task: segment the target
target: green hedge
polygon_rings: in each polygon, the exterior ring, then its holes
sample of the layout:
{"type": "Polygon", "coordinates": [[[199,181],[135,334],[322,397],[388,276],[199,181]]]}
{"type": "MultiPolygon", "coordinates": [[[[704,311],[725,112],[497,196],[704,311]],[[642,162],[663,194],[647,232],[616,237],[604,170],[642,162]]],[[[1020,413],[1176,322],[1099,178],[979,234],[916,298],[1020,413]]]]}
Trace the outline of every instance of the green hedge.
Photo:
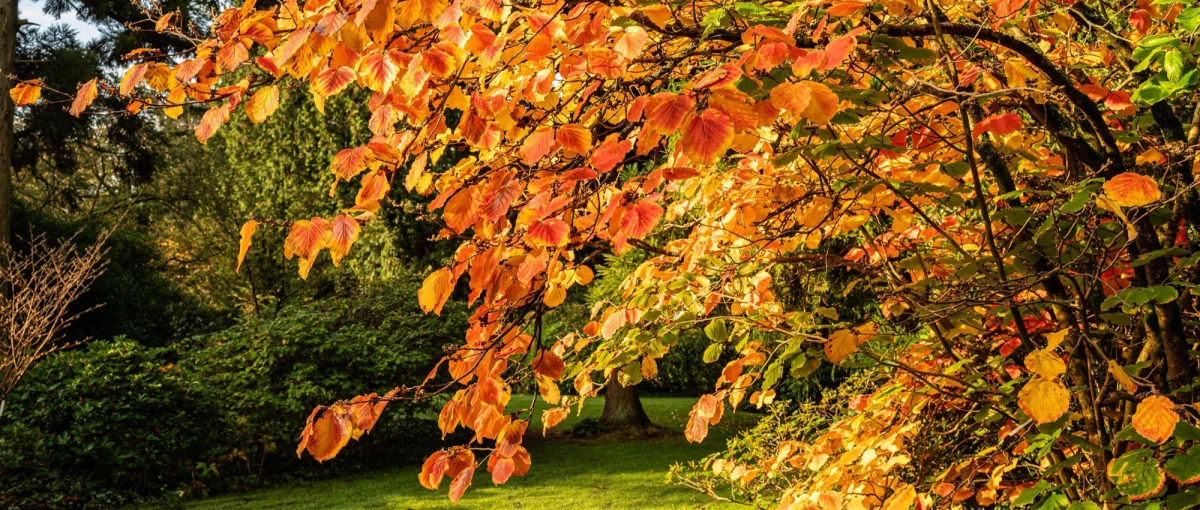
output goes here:
{"type": "Polygon", "coordinates": [[[337,458],[320,465],[307,456],[297,460],[295,446],[305,418],[314,406],[422,380],[446,344],[459,341],[466,327],[463,307],[448,306],[441,317],[422,315],[415,302],[415,283],[407,280],[372,285],[329,299],[291,305],[273,317],[250,317],[220,333],[190,338],[166,348],[149,348],[124,338],[97,342],[44,359],[9,398],[0,426],[0,508],[103,507],[162,498],[179,498],[256,486],[289,477],[325,476],[350,469],[414,461],[439,447],[436,419],[437,402],[391,405],[372,433],[351,445],[337,458]]]}

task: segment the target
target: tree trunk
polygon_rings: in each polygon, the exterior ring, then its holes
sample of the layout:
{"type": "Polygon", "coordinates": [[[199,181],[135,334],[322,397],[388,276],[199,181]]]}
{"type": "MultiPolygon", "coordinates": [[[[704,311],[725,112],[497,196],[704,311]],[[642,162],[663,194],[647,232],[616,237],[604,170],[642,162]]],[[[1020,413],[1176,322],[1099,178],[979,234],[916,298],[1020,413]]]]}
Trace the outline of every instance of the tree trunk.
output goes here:
{"type": "Polygon", "coordinates": [[[600,419],[610,432],[631,432],[641,434],[652,431],[654,427],[644,410],[640,400],[637,386],[623,386],[617,378],[617,371],[613,371],[609,378],[604,392],[605,404],[600,419]]]}
{"type": "Polygon", "coordinates": [[[13,173],[12,162],[14,150],[14,114],[15,106],[9,94],[15,83],[7,77],[15,72],[15,50],[17,42],[18,17],[19,13],[18,0],[0,0],[0,267],[7,267],[8,262],[6,250],[11,244],[11,226],[13,173]]]}

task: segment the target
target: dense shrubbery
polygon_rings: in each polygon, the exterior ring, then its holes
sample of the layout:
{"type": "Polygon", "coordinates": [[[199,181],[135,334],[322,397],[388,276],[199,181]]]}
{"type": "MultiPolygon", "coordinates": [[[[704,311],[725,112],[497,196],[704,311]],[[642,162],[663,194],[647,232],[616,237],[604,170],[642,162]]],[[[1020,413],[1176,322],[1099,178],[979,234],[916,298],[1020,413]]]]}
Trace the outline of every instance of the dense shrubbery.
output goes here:
{"type": "Polygon", "coordinates": [[[5,483],[0,484],[0,501],[6,506],[108,506],[142,496],[152,496],[183,488],[191,478],[191,459],[202,459],[220,431],[214,429],[209,404],[192,382],[192,378],[171,361],[173,353],[163,348],[147,348],[121,337],[112,341],[94,342],[76,350],[62,352],[41,362],[11,397],[0,421],[0,465],[5,483]]]}
{"type": "MultiPolygon", "coordinates": [[[[25,508],[47,506],[102,507],[169,494],[178,497],[255,485],[286,475],[301,475],[317,462],[294,457],[294,444],[304,418],[316,404],[422,380],[445,344],[460,337],[465,319],[463,309],[447,307],[440,318],[421,315],[412,301],[413,282],[392,281],[371,285],[328,299],[285,307],[276,317],[251,317],[220,333],[192,338],[168,348],[147,348],[127,339],[93,342],[82,348],[57,354],[39,365],[10,399],[0,424],[0,505],[25,508]]],[[[374,445],[356,449],[322,467],[321,473],[414,459],[429,450],[438,437],[430,404],[393,404],[370,435],[361,439],[374,445]]]]}

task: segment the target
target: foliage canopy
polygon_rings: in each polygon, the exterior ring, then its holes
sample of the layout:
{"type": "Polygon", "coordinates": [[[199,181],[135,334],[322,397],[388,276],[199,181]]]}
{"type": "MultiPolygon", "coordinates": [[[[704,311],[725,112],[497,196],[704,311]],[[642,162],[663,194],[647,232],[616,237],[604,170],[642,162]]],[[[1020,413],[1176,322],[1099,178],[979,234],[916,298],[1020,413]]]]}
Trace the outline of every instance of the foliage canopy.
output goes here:
{"type": "MultiPolygon", "coordinates": [[[[431,197],[427,211],[446,226],[438,236],[458,242],[451,261],[428,275],[417,295],[422,310],[439,314],[460,286],[475,306],[464,343],[423,384],[316,408],[298,450],[325,460],[370,429],[386,402],[452,393],[441,414],[441,430],[469,429],[474,443],[431,454],[420,481],[459,500],[481,468],[498,484],[531,468],[522,442],[533,408],[507,415],[512,381],[535,379],[550,427],[615,371],[629,385],[650,377],[680,331],[701,326],[712,343],[703,361],[736,354],[692,412],[686,436],[698,442],[731,408],[769,404],[784,375],[804,377],[824,362],[872,368],[881,380],[818,435],[779,443],[773,455],[713,464],[713,471],[739,485],[777,476],[791,481],[776,497],[781,508],[905,508],[939,502],[1088,504],[1164,498],[1173,506],[1198,500],[1192,397],[1196,268],[1192,245],[1200,207],[1194,187],[1198,130],[1196,48],[1200,8],[1171,0],[1139,1],[1132,12],[1116,2],[917,1],[683,2],[424,0],[291,0],[260,10],[252,3],[223,11],[197,43],[193,57],[174,62],[142,49],[119,84],[84,83],[70,108],[79,115],[99,92],[129,97],[129,112],[156,109],[177,117],[189,103],[208,103],[195,135],[204,143],[241,109],[255,123],[275,113],[282,93],[306,87],[318,107],[352,88],[368,89],[371,135],[336,153],[329,165],[335,213],[307,218],[254,218],[243,231],[240,259],[264,225],[288,230],[283,249],[304,278],[325,250],[337,266],[396,187],[431,197]],[[539,317],[592,279],[597,256],[633,249],[652,255],[622,282],[620,300],[594,303],[591,321],[577,333],[543,339],[539,317]],[[857,274],[843,290],[869,288],[878,306],[853,317],[821,304],[782,302],[777,277],[784,267],[857,274]],[[434,166],[452,149],[467,156],[441,171],[434,166]],[[336,188],[349,185],[354,199],[336,200],[336,188]],[[632,175],[619,170],[637,163],[652,169],[632,175]],[[659,246],[647,240],[654,232],[668,234],[659,246]]],[[[19,104],[39,101],[37,83],[29,80],[11,91],[19,104]]],[[[184,34],[171,13],[152,12],[158,31],[184,34]]]]}

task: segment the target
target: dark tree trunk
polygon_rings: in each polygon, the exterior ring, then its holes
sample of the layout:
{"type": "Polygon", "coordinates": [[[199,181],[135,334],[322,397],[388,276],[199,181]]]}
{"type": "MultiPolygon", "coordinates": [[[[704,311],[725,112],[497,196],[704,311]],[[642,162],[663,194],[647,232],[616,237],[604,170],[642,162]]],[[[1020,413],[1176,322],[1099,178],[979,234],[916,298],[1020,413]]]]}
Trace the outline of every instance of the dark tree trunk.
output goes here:
{"type": "Polygon", "coordinates": [[[610,432],[629,432],[641,434],[651,432],[654,428],[641,403],[637,386],[623,386],[618,379],[616,370],[609,377],[604,393],[605,403],[600,419],[610,432]]]}
{"type": "Polygon", "coordinates": [[[9,94],[15,83],[7,77],[15,72],[15,51],[17,40],[18,18],[18,0],[0,0],[0,266],[7,267],[8,262],[5,250],[10,245],[11,227],[13,173],[12,162],[14,147],[14,114],[15,106],[9,94]]]}

